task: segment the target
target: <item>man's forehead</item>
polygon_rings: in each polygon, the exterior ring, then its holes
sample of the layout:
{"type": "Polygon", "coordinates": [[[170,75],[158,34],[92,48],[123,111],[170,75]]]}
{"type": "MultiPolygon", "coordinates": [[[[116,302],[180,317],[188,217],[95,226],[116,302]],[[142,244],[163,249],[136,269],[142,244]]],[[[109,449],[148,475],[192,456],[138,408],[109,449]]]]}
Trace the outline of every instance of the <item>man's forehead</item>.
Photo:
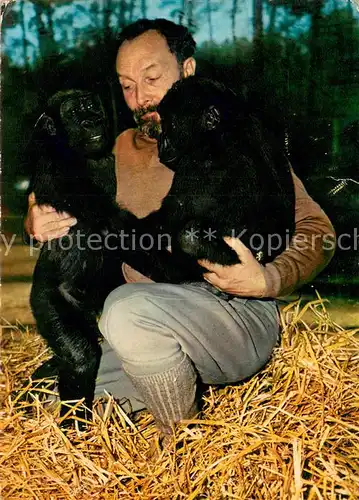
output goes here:
{"type": "Polygon", "coordinates": [[[154,30],[150,30],[132,40],[128,40],[123,43],[118,52],[116,64],[117,68],[117,72],[121,75],[126,75],[126,71],[133,71],[134,67],[138,70],[143,71],[161,64],[169,58],[174,56],[170,51],[165,38],[160,34],[154,30]]]}
{"type": "Polygon", "coordinates": [[[118,75],[123,77],[130,76],[135,72],[141,73],[156,69],[163,66],[163,61],[158,61],[154,59],[150,60],[147,58],[139,59],[135,61],[134,60],[127,64],[117,64],[117,71],[118,75]]]}

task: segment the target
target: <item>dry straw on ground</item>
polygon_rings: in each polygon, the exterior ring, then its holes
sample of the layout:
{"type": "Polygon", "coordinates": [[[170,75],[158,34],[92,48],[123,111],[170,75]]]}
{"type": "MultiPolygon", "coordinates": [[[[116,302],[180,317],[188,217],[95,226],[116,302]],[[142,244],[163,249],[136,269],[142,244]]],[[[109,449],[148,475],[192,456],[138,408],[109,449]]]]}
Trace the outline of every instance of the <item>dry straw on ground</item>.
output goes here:
{"type": "Polygon", "coordinates": [[[172,447],[160,455],[157,461],[151,463],[146,456],[156,433],[151,416],[145,412],[131,419],[110,399],[101,418],[95,411],[93,427],[84,435],[64,435],[57,425],[55,407],[43,407],[36,399],[32,404],[32,415],[25,414],[26,408],[10,392],[19,387],[41,360],[48,355],[41,340],[32,332],[17,326],[3,327],[2,344],[3,370],[1,384],[3,394],[0,429],[0,483],[2,499],[172,499],[324,499],[359,498],[359,339],[356,330],[347,331],[332,323],[322,301],[318,300],[306,305],[315,313],[315,323],[307,324],[304,319],[305,309],[295,302],[282,311],[284,330],[280,345],[264,371],[242,384],[225,388],[212,388],[206,394],[202,420],[180,424],[172,447]]]}

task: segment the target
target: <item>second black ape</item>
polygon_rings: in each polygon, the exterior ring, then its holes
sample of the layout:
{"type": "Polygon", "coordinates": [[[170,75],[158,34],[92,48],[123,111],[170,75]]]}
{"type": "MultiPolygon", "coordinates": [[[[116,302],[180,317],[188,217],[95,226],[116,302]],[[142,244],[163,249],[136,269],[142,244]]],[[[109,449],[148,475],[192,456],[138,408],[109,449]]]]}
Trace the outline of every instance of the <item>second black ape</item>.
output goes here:
{"type": "MultiPolygon", "coordinates": [[[[116,183],[114,161],[110,148],[107,117],[99,97],[89,92],[80,90],[60,91],[49,100],[46,111],[36,123],[30,158],[33,162],[34,173],[30,188],[35,192],[37,204],[50,204],[59,212],[66,211],[78,218],[78,222],[65,237],[44,243],[35,268],[30,298],[30,302],[39,332],[44,337],[54,354],[54,358],[32,375],[34,379],[48,375],[47,369],[57,371],[60,396],[61,400],[77,400],[85,397],[85,405],[91,409],[95,385],[95,381],[101,354],[96,316],[99,312],[108,293],[122,282],[121,263],[118,252],[108,252],[105,240],[114,229],[115,219],[118,223],[119,210],[115,202],[116,183]]],[[[69,410],[64,405],[61,409],[61,416],[69,410]]],[[[77,416],[87,417],[82,409],[77,416]]]]}
{"type": "MultiPolygon", "coordinates": [[[[136,217],[118,206],[115,201],[116,185],[114,158],[111,152],[107,116],[98,96],[84,90],[69,90],[58,92],[48,100],[46,111],[37,122],[29,151],[29,160],[34,171],[30,189],[35,193],[37,203],[51,205],[59,212],[66,211],[79,220],[67,235],[44,244],[35,267],[30,302],[40,335],[44,338],[53,352],[54,357],[38,368],[32,376],[33,380],[57,374],[60,401],[76,401],[84,398],[85,406],[76,411],[77,417],[88,419],[87,409],[92,408],[96,380],[101,354],[97,317],[108,294],[124,282],[122,274],[122,262],[124,258],[145,273],[150,269],[156,269],[158,278],[166,279],[171,268],[171,256],[166,250],[158,251],[154,248],[147,251],[137,248],[125,249],[121,247],[121,231],[131,234],[138,221],[136,217]],[[162,274],[162,261],[167,273],[162,274]]],[[[60,415],[64,416],[69,409],[62,404],[60,415]]]]}
{"type": "MultiPolygon", "coordinates": [[[[144,227],[154,227],[171,235],[173,259],[168,276],[171,282],[193,281],[202,279],[203,268],[197,264],[197,258],[224,265],[232,265],[239,262],[238,256],[223,240],[223,236],[238,236],[262,264],[268,263],[284,250],[294,232],[295,224],[295,205],[294,186],[289,164],[283,151],[269,141],[260,123],[251,113],[248,102],[218,82],[200,77],[192,76],[179,81],[169,90],[158,107],[161,132],[158,137],[159,160],[175,172],[171,188],[160,209],[141,221],[144,227]]],[[[156,280],[156,269],[150,276],[156,280]]]]}
{"type": "MultiPolygon", "coordinates": [[[[137,218],[115,203],[116,185],[114,157],[111,152],[107,116],[98,96],[86,91],[74,89],[58,92],[48,100],[46,112],[37,121],[28,154],[34,173],[30,188],[35,194],[37,205],[49,204],[59,212],[67,212],[78,219],[67,235],[44,244],[35,267],[30,302],[40,335],[44,338],[54,354],[53,358],[38,368],[32,376],[33,380],[56,374],[61,401],[76,401],[84,398],[85,408],[92,409],[95,385],[101,354],[97,317],[108,294],[124,282],[122,274],[122,262],[126,256],[126,261],[135,265],[143,273],[156,268],[156,279],[171,279],[171,255],[165,250],[133,248],[127,249],[121,247],[121,232],[129,234],[136,229],[137,218]]],[[[88,411],[82,406],[76,413],[77,417],[88,418],[88,411]]],[[[69,409],[62,404],[60,415],[64,416],[69,409]]]]}

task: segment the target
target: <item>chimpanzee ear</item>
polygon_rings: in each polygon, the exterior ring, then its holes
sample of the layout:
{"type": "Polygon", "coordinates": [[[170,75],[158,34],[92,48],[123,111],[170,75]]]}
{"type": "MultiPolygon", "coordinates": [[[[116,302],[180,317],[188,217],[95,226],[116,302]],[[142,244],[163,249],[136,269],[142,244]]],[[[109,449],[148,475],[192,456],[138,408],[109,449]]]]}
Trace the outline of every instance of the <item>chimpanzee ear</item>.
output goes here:
{"type": "Polygon", "coordinates": [[[211,131],[216,129],[220,123],[221,119],[220,113],[218,109],[215,105],[211,105],[206,111],[203,118],[203,123],[206,130],[211,131]]]}
{"type": "Polygon", "coordinates": [[[49,116],[45,113],[43,113],[38,119],[34,127],[35,130],[40,130],[45,131],[48,135],[55,136],[57,132],[54,120],[49,116]]]}

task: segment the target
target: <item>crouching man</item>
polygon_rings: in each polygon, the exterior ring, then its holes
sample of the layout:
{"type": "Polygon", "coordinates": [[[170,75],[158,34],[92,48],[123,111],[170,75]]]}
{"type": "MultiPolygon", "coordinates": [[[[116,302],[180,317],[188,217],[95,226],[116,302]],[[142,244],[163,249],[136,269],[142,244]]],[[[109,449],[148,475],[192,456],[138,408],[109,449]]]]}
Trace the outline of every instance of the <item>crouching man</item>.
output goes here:
{"type": "MultiPolygon", "coordinates": [[[[303,185],[293,172],[296,201],[295,219],[296,231],[288,248],[271,263],[263,267],[237,238],[227,242],[238,253],[241,263],[230,267],[208,264],[205,279],[217,288],[232,295],[231,300],[227,301],[213,293],[212,289],[195,284],[179,285],[154,283],[127,265],[122,268],[127,283],[114,290],[106,300],[100,322],[100,329],[106,340],[98,378],[97,394],[104,388],[121,399],[128,398],[134,411],[146,407],[151,411],[162,435],[171,434],[175,422],[195,416],[198,411],[197,388],[199,382],[207,384],[230,384],[247,378],[264,368],[278,339],[280,328],[276,298],[290,293],[316,276],[329,262],[333,255],[335,237],[333,227],[324,212],[308,195],[303,185]]],[[[151,113],[174,83],[195,73],[195,42],[187,29],[166,20],[138,20],[123,30],[119,39],[116,67],[125,100],[136,119],[139,128],[126,130],[117,138],[115,147],[118,202],[140,218],[159,208],[171,186],[174,173],[159,162],[156,140],[149,137],[153,125],[151,113]]],[[[69,214],[57,214],[48,207],[39,207],[32,197],[25,225],[28,233],[43,241],[63,235],[75,221],[69,214]]]]}

